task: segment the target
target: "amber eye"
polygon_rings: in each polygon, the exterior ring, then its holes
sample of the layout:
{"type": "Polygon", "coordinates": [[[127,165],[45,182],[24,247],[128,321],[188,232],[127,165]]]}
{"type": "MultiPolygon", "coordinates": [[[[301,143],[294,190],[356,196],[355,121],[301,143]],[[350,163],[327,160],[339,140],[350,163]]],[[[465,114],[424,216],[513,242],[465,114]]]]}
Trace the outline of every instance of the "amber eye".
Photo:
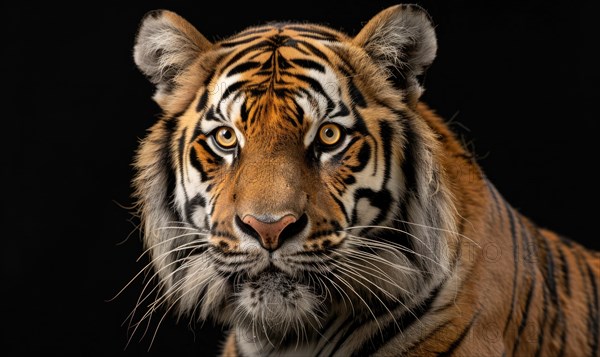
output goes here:
{"type": "Polygon", "coordinates": [[[215,130],[213,135],[216,142],[222,149],[226,150],[234,148],[237,144],[237,138],[234,130],[230,127],[220,127],[215,130]]]}
{"type": "Polygon", "coordinates": [[[336,124],[332,123],[328,123],[321,126],[318,133],[319,139],[321,143],[327,146],[332,146],[340,142],[340,141],[343,136],[343,132],[340,126],[336,124]]]}

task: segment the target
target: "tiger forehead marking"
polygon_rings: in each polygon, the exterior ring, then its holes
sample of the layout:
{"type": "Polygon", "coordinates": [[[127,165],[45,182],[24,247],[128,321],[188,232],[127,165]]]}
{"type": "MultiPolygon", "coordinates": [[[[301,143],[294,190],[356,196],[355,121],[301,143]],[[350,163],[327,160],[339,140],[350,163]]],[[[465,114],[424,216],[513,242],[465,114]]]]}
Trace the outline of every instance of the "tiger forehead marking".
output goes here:
{"type": "Polygon", "coordinates": [[[332,34],[317,36],[317,30],[310,27],[287,25],[257,29],[246,35],[241,35],[220,45],[229,51],[211,82],[199,99],[198,110],[207,110],[206,120],[215,119],[215,112],[227,114],[221,120],[233,121],[245,138],[255,135],[267,137],[285,133],[282,129],[296,136],[310,128],[311,121],[318,121],[327,117],[333,110],[338,109],[337,116],[342,118],[349,113],[345,105],[341,100],[341,85],[334,74],[335,66],[328,61],[335,53],[321,41],[338,41],[340,36],[332,34]],[[210,95],[214,101],[207,106],[210,95]],[[271,132],[279,129],[278,133],[271,132]]]}

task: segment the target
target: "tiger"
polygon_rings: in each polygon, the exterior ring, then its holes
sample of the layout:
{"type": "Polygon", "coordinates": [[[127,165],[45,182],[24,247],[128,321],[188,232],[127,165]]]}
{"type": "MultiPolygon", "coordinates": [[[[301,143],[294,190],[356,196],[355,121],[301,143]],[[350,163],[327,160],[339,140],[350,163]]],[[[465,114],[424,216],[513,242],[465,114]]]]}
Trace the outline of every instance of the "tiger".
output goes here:
{"type": "Polygon", "coordinates": [[[422,100],[424,76],[437,54],[437,40],[433,21],[425,8],[412,4],[397,4],[376,14],[353,36],[322,24],[287,21],[253,26],[217,41],[210,41],[182,16],[165,9],[150,11],[140,20],[131,54],[137,67],[155,88],[153,98],[162,113],[141,139],[133,160],[132,190],[157,297],[143,293],[150,309],[145,316],[161,309],[179,319],[216,322],[227,331],[218,347],[221,356],[600,356],[600,253],[537,224],[511,205],[488,179],[473,154],[445,120],[422,100]]]}

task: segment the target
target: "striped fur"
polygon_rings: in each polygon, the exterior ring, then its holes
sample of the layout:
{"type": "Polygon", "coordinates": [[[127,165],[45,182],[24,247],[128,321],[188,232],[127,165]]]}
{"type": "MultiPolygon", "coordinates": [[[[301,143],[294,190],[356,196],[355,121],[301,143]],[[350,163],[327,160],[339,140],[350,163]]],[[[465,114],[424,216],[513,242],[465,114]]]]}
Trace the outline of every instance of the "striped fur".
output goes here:
{"type": "Polygon", "coordinates": [[[354,38],[319,24],[275,23],[251,28],[213,44],[181,17],[165,10],[151,12],[141,21],[133,56],[140,70],[156,85],[155,99],[164,113],[141,142],[134,165],[137,173],[133,181],[146,244],[159,291],[144,319],[160,308],[188,319],[214,320],[231,328],[222,352],[224,356],[288,355],[341,356],[357,355],[406,356],[454,355],[463,356],[600,356],[600,255],[538,226],[509,206],[443,121],[419,99],[423,89],[418,80],[434,59],[437,45],[432,22],[419,6],[399,5],[380,12],[354,38]]]}

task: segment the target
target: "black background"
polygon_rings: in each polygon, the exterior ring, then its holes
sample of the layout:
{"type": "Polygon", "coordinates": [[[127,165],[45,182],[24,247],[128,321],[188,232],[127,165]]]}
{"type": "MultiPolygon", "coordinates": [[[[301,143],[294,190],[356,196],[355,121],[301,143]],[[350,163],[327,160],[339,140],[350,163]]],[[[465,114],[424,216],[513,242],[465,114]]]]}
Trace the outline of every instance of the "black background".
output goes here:
{"type": "MultiPolygon", "coordinates": [[[[107,355],[152,353],[174,355],[214,355],[221,338],[220,329],[208,324],[191,326],[167,316],[158,330],[156,321],[163,315],[157,313],[145,337],[138,331],[126,348],[129,332],[126,321],[144,284],[140,278],[109,302],[146,263],[145,258],[135,261],[143,249],[130,206],[131,158],[139,140],[159,115],[159,107],[150,100],[154,89],[132,63],[132,46],[138,23],[146,11],[160,7],[174,10],[194,24],[208,38],[214,40],[267,20],[310,20],[355,34],[368,19],[392,3],[372,2],[361,4],[292,1],[273,4],[213,2],[210,7],[201,1],[145,1],[134,7],[123,0],[120,5],[106,2],[81,2],[69,5],[2,4],[2,130],[2,261],[1,346],[10,356],[35,352],[47,355],[107,355]],[[151,335],[157,330],[156,338],[151,346],[151,335]]],[[[438,57],[426,76],[424,100],[446,118],[453,118],[453,127],[476,154],[487,175],[512,204],[535,221],[596,249],[600,249],[597,232],[597,177],[592,171],[597,164],[598,119],[598,63],[590,54],[597,45],[596,14],[588,3],[541,1],[496,2],[480,1],[419,1],[433,15],[439,42],[438,57]]]]}

